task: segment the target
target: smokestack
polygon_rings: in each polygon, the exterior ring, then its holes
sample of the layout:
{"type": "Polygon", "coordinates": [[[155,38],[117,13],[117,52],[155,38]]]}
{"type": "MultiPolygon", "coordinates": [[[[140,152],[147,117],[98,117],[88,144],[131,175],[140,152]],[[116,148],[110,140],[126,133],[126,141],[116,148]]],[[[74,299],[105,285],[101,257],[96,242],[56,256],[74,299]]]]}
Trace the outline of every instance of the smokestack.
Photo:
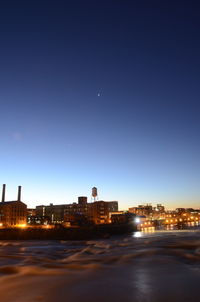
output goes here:
{"type": "Polygon", "coordinates": [[[5,202],[5,194],[6,188],[6,184],[3,184],[2,197],[2,202],[5,202]]]}
{"type": "Polygon", "coordinates": [[[17,201],[21,201],[21,186],[18,186],[18,197],[17,201]]]}

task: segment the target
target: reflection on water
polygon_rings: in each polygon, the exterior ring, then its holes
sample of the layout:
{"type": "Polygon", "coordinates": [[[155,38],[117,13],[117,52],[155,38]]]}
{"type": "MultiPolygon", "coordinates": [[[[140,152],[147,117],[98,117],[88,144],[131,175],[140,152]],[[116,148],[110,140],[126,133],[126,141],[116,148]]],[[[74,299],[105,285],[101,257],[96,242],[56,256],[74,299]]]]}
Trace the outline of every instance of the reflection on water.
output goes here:
{"type": "Polygon", "coordinates": [[[137,268],[137,272],[134,272],[132,276],[133,285],[135,293],[137,293],[137,300],[138,298],[141,302],[143,297],[148,297],[151,292],[151,281],[152,277],[150,276],[148,271],[143,268],[137,268]]]}
{"type": "Polygon", "coordinates": [[[199,228],[200,224],[200,222],[198,221],[194,221],[190,222],[186,222],[183,224],[162,224],[161,226],[153,227],[141,227],[140,230],[141,232],[146,233],[151,233],[160,230],[185,230],[190,229],[199,228]]]}
{"type": "Polygon", "coordinates": [[[140,231],[136,232],[134,232],[133,237],[138,238],[142,237],[142,232],[140,231]]]}
{"type": "Polygon", "coordinates": [[[144,228],[141,228],[141,231],[144,233],[153,233],[157,230],[156,229],[155,227],[148,227],[144,228]]]}

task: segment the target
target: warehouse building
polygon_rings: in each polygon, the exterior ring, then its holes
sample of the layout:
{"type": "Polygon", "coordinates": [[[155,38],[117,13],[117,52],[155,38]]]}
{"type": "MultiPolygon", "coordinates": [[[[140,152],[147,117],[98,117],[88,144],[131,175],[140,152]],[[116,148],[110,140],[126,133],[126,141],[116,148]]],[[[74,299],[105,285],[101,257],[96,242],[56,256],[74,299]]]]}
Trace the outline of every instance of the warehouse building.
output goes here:
{"type": "Polygon", "coordinates": [[[13,201],[5,201],[6,186],[4,183],[2,193],[2,199],[0,205],[0,226],[3,227],[10,227],[21,226],[26,225],[27,221],[27,206],[21,200],[21,186],[18,187],[18,193],[17,200],[13,201]]]}

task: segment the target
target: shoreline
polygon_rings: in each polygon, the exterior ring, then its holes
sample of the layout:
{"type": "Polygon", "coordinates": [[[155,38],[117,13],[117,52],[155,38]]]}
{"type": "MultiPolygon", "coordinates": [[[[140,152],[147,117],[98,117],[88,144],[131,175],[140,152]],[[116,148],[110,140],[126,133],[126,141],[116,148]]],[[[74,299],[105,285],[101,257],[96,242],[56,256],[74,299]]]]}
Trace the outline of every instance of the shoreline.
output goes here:
{"type": "Polygon", "coordinates": [[[31,227],[23,228],[8,228],[0,229],[0,240],[86,240],[102,238],[108,238],[113,235],[119,235],[131,233],[138,230],[135,225],[125,224],[121,224],[119,225],[103,225],[89,226],[74,228],[66,228],[62,227],[50,229],[35,228],[31,227]]]}

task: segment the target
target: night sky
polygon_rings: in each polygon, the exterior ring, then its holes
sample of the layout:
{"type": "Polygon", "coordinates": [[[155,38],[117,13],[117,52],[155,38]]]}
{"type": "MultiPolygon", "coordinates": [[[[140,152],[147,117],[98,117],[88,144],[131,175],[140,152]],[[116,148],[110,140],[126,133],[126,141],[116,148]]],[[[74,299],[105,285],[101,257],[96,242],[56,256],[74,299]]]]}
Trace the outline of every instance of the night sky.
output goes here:
{"type": "Polygon", "coordinates": [[[7,200],[16,198],[18,184],[23,186],[23,201],[32,206],[40,204],[73,202],[81,195],[87,195],[90,201],[91,187],[96,186],[99,190],[99,199],[119,201],[120,208],[124,209],[144,202],[163,203],[169,208],[181,207],[200,207],[200,82],[200,4],[196,1],[103,0],[43,1],[8,1],[0,3],[0,147],[0,184],[7,183],[7,200]]]}

